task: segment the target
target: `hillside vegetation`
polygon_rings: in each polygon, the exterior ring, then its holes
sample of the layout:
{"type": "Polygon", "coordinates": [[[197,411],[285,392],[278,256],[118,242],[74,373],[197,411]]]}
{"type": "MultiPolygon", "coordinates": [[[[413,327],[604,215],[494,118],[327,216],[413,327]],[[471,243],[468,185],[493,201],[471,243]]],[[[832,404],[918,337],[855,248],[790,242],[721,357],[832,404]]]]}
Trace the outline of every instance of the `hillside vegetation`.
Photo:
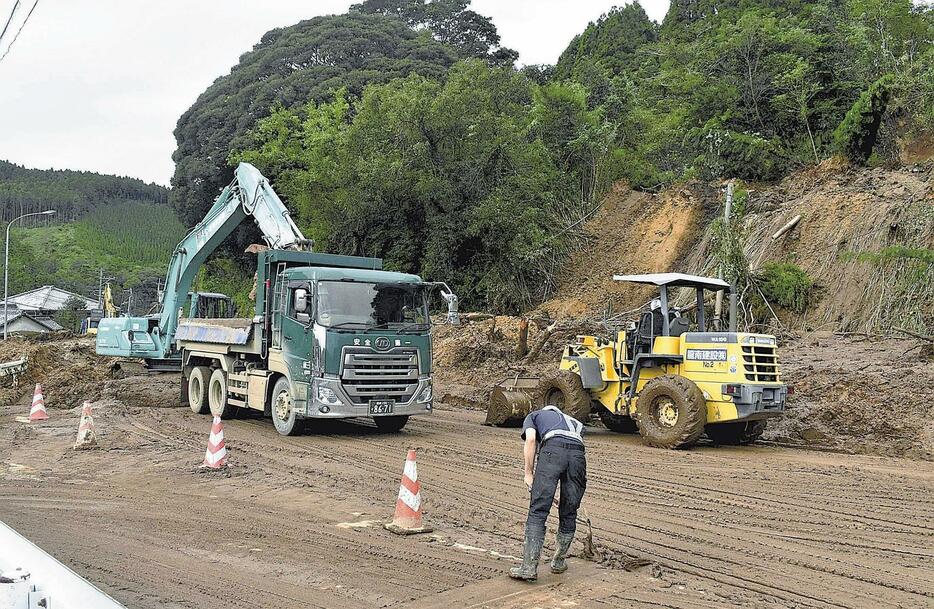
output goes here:
{"type": "MultiPolygon", "coordinates": [[[[71,221],[82,217],[103,204],[130,201],[161,205],[168,202],[168,189],[155,184],[147,184],[137,179],[68,170],[43,170],[26,168],[0,159],[0,222],[6,222],[22,214],[54,209],[57,213],[51,220],[43,219],[41,223],[71,221]]],[[[26,226],[36,224],[36,219],[26,219],[26,226]]]]}
{"type": "MultiPolygon", "coordinates": [[[[385,257],[390,267],[453,283],[468,306],[518,312],[546,299],[554,292],[561,262],[582,245],[581,224],[599,209],[602,196],[620,179],[641,190],[657,191],[686,179],[772,181],[837,154],[857,165],[899,165],[908,146],[931,135],[934,118],[934,9],[904,0],[823,0],[784,2],[765,0],[675,0],[663,24],[653,23],[635,2],[604,14],[573,40],[555,65],[517,69],[487,57],[457,61],[445,72],[420,73],[364,86],[335,77],[331,95],[308,95],[303,105],[293,98],[273,106],[244,139],[237,140],[228,161],[250,160],[273,178],[308,233],[326,250],[385,257]]],[[[405,14],[444,3],[396,0],[374,3],[415,33],[437,32],[405,14]]]]}
{"type": "Polygon", "coordinates": [[[180,118],[175,131],[178,147],[173,156],[177,166],[172,182],[171,202],[188,226],[200,220],[221,188],[230,181],[230,171],[226,164],[230,149],[250,146],[250,130],[276,107],[292,108],[329,99],[335,91],[345,87],[352,95],[360,95],[368,83],[383,83],[413,74],[440,79],[457,60],[469,57],[481,57],[492,62],[512,63],[517,53],[499,46],[499,37],[491,21],[468,9],[469,0],[446,0],[427,3],[414,0],[366,0],[343,15],[321,16],[266,33],[250,52],[245,53],[230,73],[217,79],[180,118]]]}
{"type": "Polygon", "coordinates": [[[167,202],[168,191],[163,187],[133,179],[86,172],[28,169],[0,160],[0,221],[7,222],[18,215],[53,209],[56,215],[25,218],[11,229],[9,291],[15,293],[50,284],[95,298],[98,289],[100,268],[113,285],[115,296],[121,303],[128,300],[130,287],[134,290],[135,311],[148,309],[156,298],[156,287],[174,248],[184,233],[184,228],[167,202]]]}

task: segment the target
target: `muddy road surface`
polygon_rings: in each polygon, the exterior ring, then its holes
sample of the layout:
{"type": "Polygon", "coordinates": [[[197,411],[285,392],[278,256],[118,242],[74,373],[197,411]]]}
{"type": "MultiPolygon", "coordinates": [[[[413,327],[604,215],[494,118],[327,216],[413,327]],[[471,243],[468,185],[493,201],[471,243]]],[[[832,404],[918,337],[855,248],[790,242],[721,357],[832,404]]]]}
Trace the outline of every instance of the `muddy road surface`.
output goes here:
{"type": "MultiPolygon", "coordinates": [[[[50,409],[51,421],[31,426],[15,421],[24,405],[0,405],[0,518],[131,608],[269,607],[375,608],[678,607],[934,607],[934,463],[836,454],[772,446],[741,448],[703,447],[675,453],[642,446],[636,437],[615,435],[595,427],[588,436],[589,484],[583,507],[592,522],[597,558],[585,560],[581,541],[575,541],[569,573],[553,577],[543,562],[537,585],[514,583],[505,576],[519,554],[528,493],[521,482],[520,447],[516,430],[482,427],[482,413],[441,408],[431,417],[415,420],[400,434],[382,434],[365,421],[327,424],[298,437],[280,437],[267,420],[238,417],[225,423],[231,468],[221,473],[200,470],[211,419],[172,406],[174,383],[156,380],[167,399],[145,399],[146,408],[103,399],[94,408],[102,449],[71,451],[80,409],[50,409]],[[435,533],[399,538],[380,526],[391,517],[407,448],[417,448],[425,516],[435,533]]],[[[553,518],[545,554],[553,547],[553,518]]]]}

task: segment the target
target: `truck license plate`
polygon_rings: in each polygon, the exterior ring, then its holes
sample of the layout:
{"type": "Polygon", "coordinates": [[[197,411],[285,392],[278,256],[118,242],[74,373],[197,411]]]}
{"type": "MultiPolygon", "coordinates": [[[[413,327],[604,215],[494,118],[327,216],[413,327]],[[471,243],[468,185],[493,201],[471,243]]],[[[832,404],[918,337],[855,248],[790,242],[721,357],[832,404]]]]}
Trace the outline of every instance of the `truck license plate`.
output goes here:
{"type": "Polygon", "coordinates": [[[369,407],[369,415],[379,415],[392,414],[394,410],[394,401],[390,400],[375,400],[370,402],[369,407]]]}

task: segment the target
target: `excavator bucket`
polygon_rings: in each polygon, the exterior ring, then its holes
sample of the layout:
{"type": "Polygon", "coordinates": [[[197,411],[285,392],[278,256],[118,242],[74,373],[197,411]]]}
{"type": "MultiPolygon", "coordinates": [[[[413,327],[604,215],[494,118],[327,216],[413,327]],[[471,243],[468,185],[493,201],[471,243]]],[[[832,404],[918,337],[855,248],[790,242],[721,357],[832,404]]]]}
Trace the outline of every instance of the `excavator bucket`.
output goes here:
{"type": "Polygon", "coordinates": [[[491,391],[485,425],[504,427],[518,427],[530,411],[534,409],[541,399],[541,380],[537,377],[517,375],[498,382],[491,391]]]}

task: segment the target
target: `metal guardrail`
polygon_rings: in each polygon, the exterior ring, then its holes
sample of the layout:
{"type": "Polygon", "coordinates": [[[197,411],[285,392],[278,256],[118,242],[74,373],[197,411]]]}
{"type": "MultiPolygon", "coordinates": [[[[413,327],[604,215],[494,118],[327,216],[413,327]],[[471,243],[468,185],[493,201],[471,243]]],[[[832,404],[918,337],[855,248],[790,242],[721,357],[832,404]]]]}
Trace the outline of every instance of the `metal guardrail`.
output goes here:
{"type": "Polygon", "coordinates": [[[24,355],[21,359],[4,363],[0,363],[0,377],[13,376],[13,384],[15,387],[18,383],[17,375],[24,373],[28,366],[28,360],[24,355]]]}

